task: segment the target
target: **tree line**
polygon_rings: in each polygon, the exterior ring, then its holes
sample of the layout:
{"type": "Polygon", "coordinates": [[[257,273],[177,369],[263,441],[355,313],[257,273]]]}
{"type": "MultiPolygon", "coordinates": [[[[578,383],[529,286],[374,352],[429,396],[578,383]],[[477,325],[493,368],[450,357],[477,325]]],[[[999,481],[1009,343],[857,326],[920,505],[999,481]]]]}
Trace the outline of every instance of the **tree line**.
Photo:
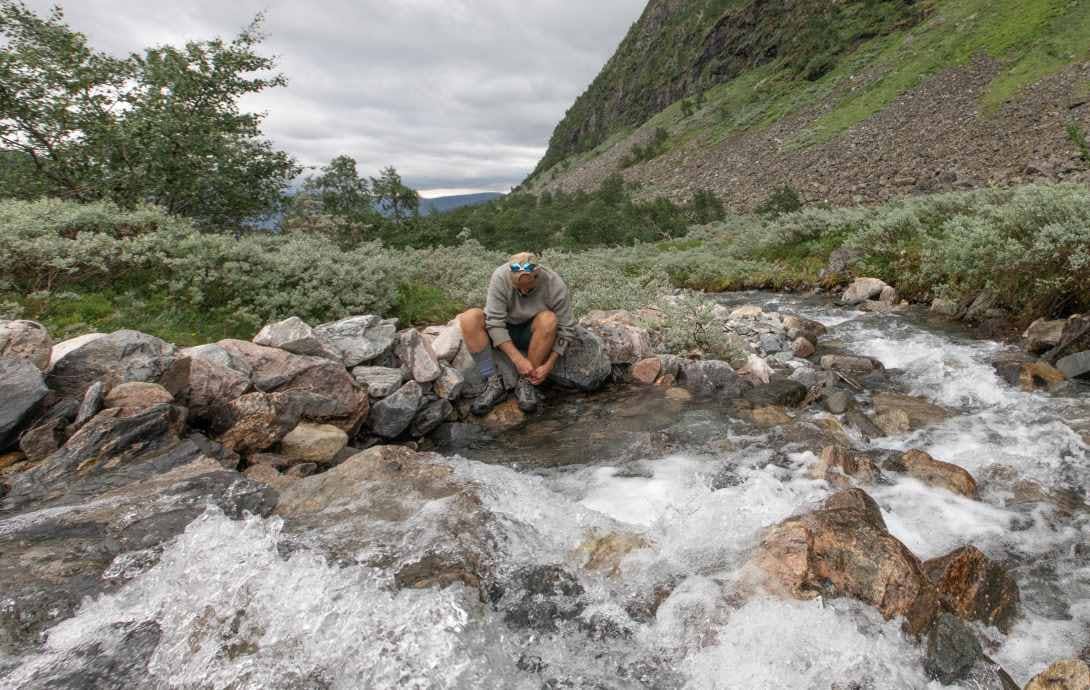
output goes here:
{"type": "Polygon", "coordinates": [[[503,248],[575,247],[648,241],[683,235],[688,224],[721,218],[724,210],[715,196],[703,191],[681,205],[662,199],[636,201],[620,175],[609,177],[596,192],[536,195],[518,192],[484,206],[425,217],[419,215],[420,198],[390,165],[373,177],[360,176],[355,159],[341,154],[296,185],[304,169],[291,154],[277,149],[260,131],[266,114],[245,112],[239,105],[243,97],[288,84],[273,58],[260,54],[263,15],[259,15],[234,38],[191,41],[181,46],[153,46],[120,58],[94,49],[83,34],[70,28],[59,6],[41,17],[19,0],[0,0],[0,177],[0,198],[59,198],[82,202],[109,201],[124,209],[149,204],[190,219],[202,230],[240,232],[270,218],[280,218],[280,230],[324,235],[346,248],[375,238],[394,246],[451,245],[471,238],[503,248]]]}

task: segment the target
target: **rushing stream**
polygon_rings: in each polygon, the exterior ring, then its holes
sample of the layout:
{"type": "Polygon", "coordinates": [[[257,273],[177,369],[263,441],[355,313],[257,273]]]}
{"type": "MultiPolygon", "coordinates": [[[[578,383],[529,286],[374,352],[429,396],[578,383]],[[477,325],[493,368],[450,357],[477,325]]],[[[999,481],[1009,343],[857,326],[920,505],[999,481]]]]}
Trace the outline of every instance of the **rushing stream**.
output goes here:
{"type": "MultiPolygon", "coordinates": [[[[477,488],[501,557],[495,567],[507,591],[484,604],[477,590],[463,585],[395,590],[384,570],[330,557],[316,545],[327,525],[291,532],[281,518],[230,519],[211,508],[153,560],[132,552],[116,559],[106,575],[126,581],[118,590],[84,603],[76,615],[52,627],[41,653],[6,662],[3,687],[89,687],[270,688],[442,687],[473,688],[939,688],[923,674],[923,647],[869,606],[847,599],[790,601],[740,594],[740,569],[765,528],[829,496],[832,487],[807,475],[820,449],[820,404],[795,412],[791,424],[760,429],[721,403],[669,400],[659,388],[617,390],[555,404],[527,427],[449,458],[457,478],[477,488]],[[631,552],[601,569],[587,569],[588,540],[622,534],[631,552]]],[[[753,293],[722,298],[801,313],[830,327],[824,343],[880,359],[891,373],[892,390],[926,397],[956,413],[941,424],[871,442],[890,451],[917,448],[968,470],[980,483],[980,500],[971,500],[900,475],[870,489],[892,533],[923,560],[971,543],[1009,568],[1021,586],[1022,614],[1008,635],[975,623],[986,652],[1022,685],[1054,660],[1085,655],[1090,644],[1090,514],[1085,501],[1090,478],[1090,391],[1076,386],[1056,394],[1023,392],[998,379],[990,363],[1004,345],[972,338],[919,314],[871,315],[792,297],[753,293]]]]}

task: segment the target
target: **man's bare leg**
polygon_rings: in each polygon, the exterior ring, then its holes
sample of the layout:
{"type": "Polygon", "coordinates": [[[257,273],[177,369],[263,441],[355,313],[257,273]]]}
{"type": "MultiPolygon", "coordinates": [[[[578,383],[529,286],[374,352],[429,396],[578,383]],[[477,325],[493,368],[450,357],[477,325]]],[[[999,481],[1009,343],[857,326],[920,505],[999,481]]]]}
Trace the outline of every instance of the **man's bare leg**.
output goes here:
{"type": "Polygon", "coordinates": [[[555,313],[548,309],[539,313],[534,317],[532,327],[532,336],[528,354],[528,358],[535,369],[543,365],[549,358],[556,340],[557,332],[557,318],[555,313]]]}
{"type": "Polygon", "coordinates": [[[483,310],[478,308],[472,308],[459,315],[458,320],[464,341],[471,353],[478,353],[491,346],[485,324],[485,314],[483,310]]]}

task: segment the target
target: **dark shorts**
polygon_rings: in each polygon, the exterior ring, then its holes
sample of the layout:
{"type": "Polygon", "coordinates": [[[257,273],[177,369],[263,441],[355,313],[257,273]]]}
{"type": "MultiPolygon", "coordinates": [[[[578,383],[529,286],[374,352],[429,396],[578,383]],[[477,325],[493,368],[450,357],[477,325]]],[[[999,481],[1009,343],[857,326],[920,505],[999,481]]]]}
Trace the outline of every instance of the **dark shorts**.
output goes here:
{"type": "Polygon", "coordinates": [[[521,351],[526,352],[529,350],[532,336],[532,320],[519,324],[506,323],[506,327],[513,343],[521,351]]]}

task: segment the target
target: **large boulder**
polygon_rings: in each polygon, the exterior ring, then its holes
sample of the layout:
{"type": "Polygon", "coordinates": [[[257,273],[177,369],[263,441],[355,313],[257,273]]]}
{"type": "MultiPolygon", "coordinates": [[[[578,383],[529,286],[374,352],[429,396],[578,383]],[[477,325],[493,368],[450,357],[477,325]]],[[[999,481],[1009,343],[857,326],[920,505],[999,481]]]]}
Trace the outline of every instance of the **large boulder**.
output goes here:
{"type": "Polygon", "coordinates": [[[653,354],[650,337],[647,329],[632,324],[630,315],[625,312],[593,312],[579,322],[600,338],[612,364],[632,364],[653,354]]]}
{"type": "Polygon", "coordinates": [[[345,367],[351,368],[365,362],[369,362],[383,356],[391,350],[397,338],[397,319],[384,319],[375,315],[361,315],[321,325],[314,329],[317,336],[331,349],[339,353],[345,367]]]}
{"type": "Polygon", "coordinates": [[[742,389],[742,383],[734,369],[728,363],[717,360],[696,360],[685,362],[680,369],[678,379],[680,384],[694,393],[700,395],[733,398],[738,396],[742,389]]]}
{"type": "Polygon", "coordinates": [[[301,417],[298,406],[293,403],[291,394],[254,392],[243,395],[227,404],[224,418],[216,421],[223,430],[218,439],[223,446],[238,453],[253,453],[271,448],[296,427],[301,417]]]}
{"type": "Polygon", "coordinates": [[[1057,320],[1037,319],[1026,329],[1022,336],[1025,344],[1025,349],[1032,354],[1043,354],[1060,343],[1067,320],[1057,320]]]}
{"type": "Polygon", "coordinates": [[[356,414],[359,404],[355,383],[352,377],[340,363],[324,358],[291,354],[285,351],[236,340],[224,340],[217,343],[225,350],[244,359],[252,367],[252,383],[259,392],[295,392],[308,395],[299,395],[297,400],[309,399],[309,409],[303,411],[307,418],[318,421],[347,417],[356,414]]]}
{"type": "Polygon", "coordinates": [[[935,586],[947,608],[964,619],[979,621],[994,626],[1008,634],[1019,612],[1020,592],[1016,581],[1002,565],[991,560],[978,549],[967,545],[941,557],[926,561],[923,565],[925,573],[935,586]]]}
{"type": "Polygon", "coordinates": [[[224,366],[209,358],[192,357],[191,361],[190,384],[187,401],[191,415],[195,420],[207,422],[222,412],[226,405],[246,393],[250,387],[250,377],[235,369],[224,366]]]}
{"type": "Polygon", "coordinates": [[[1068,378],[1074,379],[1090,375],[1090,350],[1078,352],[1067,355],[1058,359],[1055,364],[1055,368],[1068,378]]]}
{"type": "Polygon", "coordinates": [[[463,344],[463,340],[459,323],[456,319],[443,326],[432,326],[424,329],[422,335],[429,343],[436,357],[442,362],[451,362],[457,355],[463,344]]]}
{"type": "MultiPolygon", "coordinates": [[[[117,417],[112,410],[104,412],[41,465],[16,478],[12,494],[0,504],[0,577],[3,583],[5,605],[0,608],[0,656],[9,657],[40,652],[44,632],[77,612],[83,602],[119,588],[133,575],[154,565],[167,542],[182,532],[190,522],[211,508],[235,519],[247,514],[268,515],[275,504],[277,494],[265,486],[248,480],[205,454],[195,437],[177,438],[167,405],[131,417],[117,417]]],[[[145,673],[129,677],[118,675],[137,650],[125,646],[126,662],[88,685],[88,678],[74,674],[70,683],[32,682],[25,687],[138,687],[148,682],[145,673]]],[[[65,671],[78,670],[82,664],[101,659],[102,650],[89,650],[88,655],[64,655],[65,671]]]]}
{"type": "Polygon", "coordinates": [[[959,687],[986,688],[990,690],[1019,690],[1018,686],[1002,668],[986,655],[974,632],[964,622],[952,615],[945,612],[939,615],[928,633],[924,668],[929,677],[937,680],[944,685],[955,685],[959,687]]]}
{"type": "Polygon", "coordinates": [[[39,403],[49,392],[43,380],[41,372],[34,363],[26,359],[0,358],[0,452],[13,444],[19,433],[30,420],[39,403]]]}
{"type": "Polygon", "coordinates": [[[928,485],[940,488],[971,498],[977,497],[977,484],[971,474],[959,466],[936,459],[923,451],[914,449],[902,454],[899,459],[890,460],[886,465],[887,469],[906,473],[928,485]]]}
{"type": "Polygon", "coordinates": [[[816,510],[786,520],[768,529],[750,563],[749,575],[774,593],[800,599],[811,599],[818,596],[854,598],[874,606],[887,618],[903,616],[905,629],[918,635],[927,629],[941,609],[938,594],[924,573],[922,565],[906,546],[889,533],[876,503],[860,489],[850,489],[833,495],[816,510]]]}
{"type": "Polygon", "coordinates": [[[317,336],[312,328],[298,317],[292,316],[287,319],[264,326],[253,339],[254,344],[279,348],[295,354],[316,356],[341,361],[340,353],[332,350],[317,336]]]}
{"type": "Polygon", "coordinates": [[[396,354],[401,363],[402,368],[411,379],[419,383],[430,383],[439,377],[442,372],[439,361],[427,340],[423,338],[419,332],[414,329],[408,329],[399,333],[396,345],[396,354]]]}
{"type": "Polygon", "coordinates": [[[181,355],[173,345],[153,336],[130,330],[122,330],[89,341],[72,350],[55,362],[46,377],[47,387],[64,397],[82,398],[88,387],[97,381],[102,381],[108,390],[122,383],[131,382],[145,382],[158,383],[175,396],[183,395],[188,387],[190,368],[190,358],[181,355]]]}
{"type": "Polygon", "coordinates": [[[442,364],[441,366],[442,372],[439,378],[433,382],[433,389],[436,395],[443,399],[454,401],[458,399],[462,394],[466,387],[466,378],[462,372],[449,366],[442,364]]]}
{"type": "Polygon", "coordinates": [[[861,277],[854,280],[845,290],[841,298],[841,302],[847,305],[853,305],[878,298],[882,294],[883,290],[889,287],[885,282],[877,278],[869,277],[861,277]]]}
{"type": "Polygon", "coordinates": [[[367,421],[368,428],[378,436],[389,439],[396,438],[406,431],[418,412],[423,401],[423,392],[420,386],[416,381],[410,380],[394,393],[379,401],[372,406],[367,421]]]}
{"type": "Polygon", "coordinates": [[[1090,313],[1086,314],[1070,316],[1065,324],[1059,342],[1043,356],[1045,360],[1053,364],[1063,357],[1076,353],[1090,350],[1090,313]]]}
{"type": "Polygon", "coordinates": [[[560,386],[585,391],[593,391],[601,387],[612,373],[612,366],[604,344],[598,336],[584,327],[578,325],[575,330],[575,337],[570,342],[564,355],[559,358],[549,378],[551,382],[560,386]]]}
{"type": "Polygon", "coordinates": [[[636,362],[631,368],[631,376],[633,381],[645,385],[649,385],[653,384],[658,380],[663,368],[661,359],[657,357],[649,357],[636,362]]]}
{"type": "Polygon", "coordinates": [[[92,341],[106,336],[106,334],[93,332],[71,338],[53,345],[50,356],[49,367],[51,367],[58,361],[70,352],[92,341]]]}
{"type": "Polygon", "coordinates": [[[325,464],[330,462],[347,446],[348,436],[343,430],[331,425],[302,422],[280,440],[280,455],[299,463],[306,462],[325,464]]]}
{"type": "Polygon", "coordinates": [[[23,320],[0,320],[0,358],[24,359],[31,362],[41,371],[46,371],[49,367],[53,343],[45,327],[38,322],[23,320]]]}
{"type": "Polygon", "coordinates": [[[377,446],[353,456],[327,472],[300,479],[282,492],[275,513],[285,518],[288,529],[320,529],[320,544],[335,558],[368,559],[394,572],[394,585],[404,588],[440,587],[457,582],[485,591],[495,559],[495,541],[490,532],[493,519],[483,506],[474,484],[456,476],[451,466],[441,456],[417,453],[402,446],[377,446]]]}

